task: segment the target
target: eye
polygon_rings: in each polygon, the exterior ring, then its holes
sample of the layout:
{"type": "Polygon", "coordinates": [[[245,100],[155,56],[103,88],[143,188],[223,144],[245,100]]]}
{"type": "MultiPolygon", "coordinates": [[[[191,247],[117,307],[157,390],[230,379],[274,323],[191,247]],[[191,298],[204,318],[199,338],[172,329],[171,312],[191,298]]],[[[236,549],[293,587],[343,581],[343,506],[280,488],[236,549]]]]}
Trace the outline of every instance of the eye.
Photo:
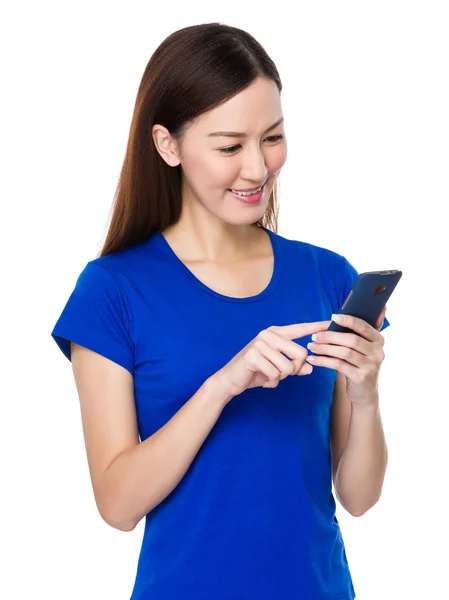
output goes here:
{"type": "MultiPolygon", "coordinates": [[[[231,154],[235,152],[240,146],[241,145],[237,145],[229,147],[220,149],[219,148],[219,152],[225,154],[231,154]]],[[[270,136],[265,139],[270,141],[270,143],[276,142],[282,140],[285,136],[281,134],[278,135],[270,136]]]]}

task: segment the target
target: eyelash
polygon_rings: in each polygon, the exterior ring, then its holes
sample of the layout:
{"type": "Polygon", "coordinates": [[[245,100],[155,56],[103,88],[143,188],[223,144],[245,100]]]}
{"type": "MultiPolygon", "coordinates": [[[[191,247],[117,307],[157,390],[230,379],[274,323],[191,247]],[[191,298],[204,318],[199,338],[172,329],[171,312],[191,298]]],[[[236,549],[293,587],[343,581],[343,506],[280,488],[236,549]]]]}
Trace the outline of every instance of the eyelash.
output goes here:
{"type": "MultiPolygon", "coordinates": [[[[231,154],[241,145],[236,145],[231,147],[220,149],[219,148],[219,152],[225,154],[231,154]]],[[[284,135],[280,134],[278,135],[270,136],[266,138],[267,140],[271,139],[273,141],[278,141],[284,138],[284,135]]]]}

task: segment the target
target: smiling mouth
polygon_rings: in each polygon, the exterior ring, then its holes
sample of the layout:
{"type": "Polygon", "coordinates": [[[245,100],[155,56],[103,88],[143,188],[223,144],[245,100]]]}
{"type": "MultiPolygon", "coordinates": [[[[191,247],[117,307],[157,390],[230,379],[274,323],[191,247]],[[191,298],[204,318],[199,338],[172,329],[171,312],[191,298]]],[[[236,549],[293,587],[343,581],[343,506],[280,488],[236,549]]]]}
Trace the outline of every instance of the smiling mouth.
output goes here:
{"type": "Polygon", "coordinates": [[[265,185],[267,183],[265,182],[264,184],[258,187],[251,190],[236,190],[231,188],[228,190],[236,194],[244,197],[245,196],[253,195],[261,191],[265,185]]]}

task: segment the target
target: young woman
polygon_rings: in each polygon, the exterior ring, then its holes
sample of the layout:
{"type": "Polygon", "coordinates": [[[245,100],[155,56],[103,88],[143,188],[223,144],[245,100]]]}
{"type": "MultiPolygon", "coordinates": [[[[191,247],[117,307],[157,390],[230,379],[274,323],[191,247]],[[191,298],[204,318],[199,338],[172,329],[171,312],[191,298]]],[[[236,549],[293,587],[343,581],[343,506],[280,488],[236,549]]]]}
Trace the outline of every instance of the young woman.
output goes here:
{"type": "Polygon", "coordinates": [[[340,503],[353,515],[361,515],[379,500],[387,462],[387,452],[380,415],[377,379],[384,356],[382,331],[388,324],[383,310],[375,329],[360,319],[348,317],[345,324],[360,335],[325,331],[350,290],[357,273],[347,258],[333,251],[277,234],[277,182],[288,153],[280,95],[282,87],[277,69],[261,45],[246,31],[216,23],[188,27],[173,33],[153,53],[140,84],[108,234],[101,254],[85,266],[51,334],[72,365],[79,397],[90,473],[98,510],[108,525],[129,532],[145,517],[145,529],[131,600],[353,600],[355,593],[335,509],[332,480],[340,503]],[[307,355],[311,335],[322,334],[309,348],[315,355],[307,355]]]}

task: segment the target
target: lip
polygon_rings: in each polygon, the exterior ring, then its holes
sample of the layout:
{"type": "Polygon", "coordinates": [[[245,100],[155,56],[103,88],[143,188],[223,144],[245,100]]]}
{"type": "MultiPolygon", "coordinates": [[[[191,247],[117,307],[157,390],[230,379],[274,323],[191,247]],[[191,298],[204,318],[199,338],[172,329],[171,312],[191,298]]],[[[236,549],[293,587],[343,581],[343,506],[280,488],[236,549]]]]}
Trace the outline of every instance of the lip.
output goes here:
{"type": "Polygon", "coordinates": [[[256,194],[252,196],[240,196],[230,190],[229,191],[234,197],[235,198],[241,202],[250,205],[256,205],[260,203],[265,194],[265,184],[263,184],[261,191],[256,194]]]}

